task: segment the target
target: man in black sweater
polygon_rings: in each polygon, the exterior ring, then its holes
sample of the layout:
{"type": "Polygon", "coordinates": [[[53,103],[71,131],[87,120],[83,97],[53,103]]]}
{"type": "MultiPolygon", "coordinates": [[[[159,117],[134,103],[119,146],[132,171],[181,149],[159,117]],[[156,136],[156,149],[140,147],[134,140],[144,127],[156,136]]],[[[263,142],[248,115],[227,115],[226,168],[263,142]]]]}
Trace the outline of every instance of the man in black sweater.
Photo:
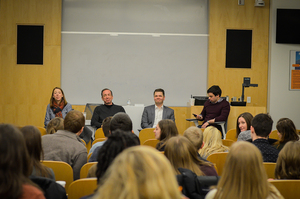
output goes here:
{"type": "Polygon", "coordinates": [[[102,122],[104,119],[110,116],[112,116],[119,112],[125,112],[124,108],[121,106],[113,104],[112,99],[113,101],[113,94],[111,90],[107,88],[106,88],[101,91],[101,96],[104,103],[104,104],[99,106],[95,108],[91,121],[91,126],[93,126],[97,128],[95,129],[101,128],[102,122]]]}

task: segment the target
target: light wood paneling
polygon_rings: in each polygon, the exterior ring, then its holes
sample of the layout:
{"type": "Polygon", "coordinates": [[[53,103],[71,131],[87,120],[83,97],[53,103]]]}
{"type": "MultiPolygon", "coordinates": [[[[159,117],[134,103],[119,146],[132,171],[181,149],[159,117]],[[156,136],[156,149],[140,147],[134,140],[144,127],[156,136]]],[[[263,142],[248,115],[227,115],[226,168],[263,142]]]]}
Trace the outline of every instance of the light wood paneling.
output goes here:
{"type": "Polygon", "coordinates": [[[269,25],[269,0],[265,0],[265,7],[255,7],[254,4],[255,0],[246,0],[244,6],[239,6],[237,0],[210,0],[209,23],[209,35],[208,78],[208,87],[215,85],[219,85],[223,92],[222,96],[237,97],[241,97],[242,89],[243,77],[251,77],[251,83],[257,83],[258,87],[245,88],[245,98],[251,95],[251,101],[250,106],[260,106],[267,107],[268,57],[269,25]],[[243,29],[252,30],[253,37],[252,40],[252,69],[233,69],[225,68],[226,46],[226,29],[243,29]]]}
{"type": "Polygon", "coordinates": [[[62,0],[43,1],[37,0],[0,0],[0,7],[0,78],[1,83],[0,88],[1,92],[0,101],[0,121],[6,123],[10,123],[18,125],[30,125],[43,126],[46,108],[49,102],[52,89],[56,86],[60,86],[61,42],[61,10],[62,0]],[[17,24],[32,25],[44,25],[44,65],[16,65],[17,59],[16,55],[17,49],[17,24]]]}

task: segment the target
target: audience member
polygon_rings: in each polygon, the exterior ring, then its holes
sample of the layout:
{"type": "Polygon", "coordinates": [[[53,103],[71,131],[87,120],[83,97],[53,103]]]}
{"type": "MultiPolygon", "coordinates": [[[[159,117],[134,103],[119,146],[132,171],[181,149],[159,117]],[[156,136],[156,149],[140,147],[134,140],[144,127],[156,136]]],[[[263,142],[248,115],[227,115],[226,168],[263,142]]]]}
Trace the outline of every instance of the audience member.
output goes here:
{"type": "Polygon", "coordinates": [[[64,130],[58,130],[56,134],[46,135],[42,136],[42,144],[44,152],[44,160],[63,161],[69,164],[73,169],[74,176],[74,180],[80,179],[80,170],[83,165],[87,162],[87,150],[84,144],[79,137],[79,136],[83,130],[85,122],[85,118],[81,112],[74,110],[69,112],[66,116],[64,120],[64,130]]]}
{"type": "MultiPolygon", "coordinates": [[[[102,128],[105,138],[107,139],[108,135],[109,137],[110,131],[110,122],[112,118],[112,116],[110,116],[108,117],[103,120],[101,128],[102,128]]],[[[105,139],[105,141],[94,143],[96,144],[93,144],[89,152],[89,154],[94,152],[94,151],[97,147],[101,147],[106,141],[105,139]]]]}
{"type": "Polygon", "coordinates": [[[298,141],[288,141],[290,142],[286,143],[282,150],[280,152],[277,161],[275,171],[275,179],[300,179],[300,166],[299,168],[300,162],[300,158],[299,154],[300,148],[300,142],[298,141]]]}
{"type": "Polygon", "coordinates": [[[199,159],[197,156],[197,152],[195,148],[191,142],[186,138],[182,136],[177,136],[171,138],[167,141],[164,154],[168,158],[172,165],[176,174],[181,174],[178,168],[183,168],[191,170],[193,172],[198,176],[216,176],[218,175],[212,163],[207,162],[199,159]]]}
{"type": "Polygon", "coordinates": [[[32,169],[28,153],[26,147],[23,135],[21,133],[17,128],[11,125],[7,124],[0,124],[0,174],[1,178],[0,183],[0,198],[7,199],[5,198],[14,199],[29,199],[33,198],[38,199],[45,199],[45,198],[42,192],[29,178],[32,169]]]}
{"type": "Polygon", "coordinates": [[[279,151],[283,148],[286,143],[293,140],[298,141],[299,139],[299,135],[293,122],[293,121],[288,118],[282,118],[278,120],[276,127],[279,140],[276,144],[275,142],[276,147],[279,151]]]}
{"type": "Polygon", "coordinates": [[[52,119],[48,124],[46,130],[47,134],[53,134],[57,132],[59,130],[64,130],[64,124],[63,126],[64,119],[59,117],[56,117],[52,119]]]}
{"type": "Polygon", "coordinates": [[[155,138],[160,141],[159,142],[156,146],[156,150],[157,149],[160,151],[164,151],[167,140],[174,136],[176,136],[178,135],[178,131],[176,126],[174,122],[172,120],[168,119],[164,119],[160,121],[159,121],[158,125],[157,123],[155,130],[154,128],[155,138]]]}
{"type": "Polygon", "coordinates": [[[134,146],[136,147],[131,147],[125,150],[118,156],[116,158],[103,177],[100,181],[100,185],[96,195],[95,199],[137,199],[144,198],[167,199],[180,199],[181,196],[176,179],[169,162],[163,155],[158,153],[155,149],[145,146],[134,146]]]}
{"type": "Polygon", "coordinates": [[[222,176],[216,188],[212,190],[206,195],[205,199],[222,199],[235,198],[252,199],[256,198],[265,199],[279,199],[283,198],[278,190],[272,185],[267,181],[267,176],[262,160],[262,156],[259,150],[255,146],[248,142],[241,141],[233,144],[229,153],[226,159],[224,167],[222,176]]]}
{"type": "Polygon", "coordinates": [[[202,110],[201,114],[196,116],[196,118],[202,121],[204,121],[201,127],[201,128],[205,128],[210,125],[214,126],[220,130],[222,132],[220,125],[213,124],[216,122],[224,121],[228,121],[227,120],[230,110],[230,106],[229,102],[228,102],[222,98],[221,97],[222,91],[219,86],[215,85],[212,85],[207,91],[208,96],[209,98],[204,104],[203,110],[202,110]]]}
{"type": "Polygon", "coordinates": [[[121,112],[125,112],[124,108],[122,106],[116,105],[112,102],[113,98],[113,94],[111,90],[107,88],[104,88],[101,92],[101,96],[104,103],[105,104],[96,107],[93,113],[91,121],[91,126],[98,128],[96,129],[101,128],[102,123],[104,119],[110,116],[114,116],[116,113],[121,112]]]}
{"type": "Polygon", "coordinates": [[[99,182],[99,181],[106,171],[109,166],[118,154],[119,154],[125,149],[129,147],[139,145],[140,143],[139,139],[135,134],[130,131],[125,131],[118,129],[114,131],[109,135],[107,140],[104,144],[99,150],[97,160],[98,164],[91,167],[90,169],[87,177],[97,177],[97,181],[99,182]]]}
{"type": "Polygon", "coordinates": [[[217,152],[228,152],[229,150],[229,148],[223,145],[222,142],[221,135],[220,131],[216,128],[212,126],[210,126],[206,128],[203,133],[203,139],[204,145],[200,150],[199,152],[201,156],[205,159],[210,155],[217,152]]]}
{"type": "Polygon", "coordinates": [[[250,128],[251,126],[251,122],[253,118],[252,114],[248,112],[243,112],[245,113],[240,114],[237,119],[236,132],[237,141],[242,141],[250,140],[251,138],[251,132],[250,128]]]}
{"type": "Polygon", "coordinates": [[[263,157],[263,161],[266,162],[276,162],[278,157],[278,150],[273,146],[272,146],[268,140],[268,137],[271,132],[273,123],[273,121],[270,115],[261,113],[257,115],[252,119],[251,130],[252,143],[261,151],[263,157]]]}
{"type": "Polygon", "coordinates": [[[159,121],[163,119],[170,119],[174,121],[175,122],[174,110],[168,107],[163,105],[163,103],[165,99],[165,93],[163,89],[159,88],[160,89],[156,89],[153,94],[154,96],[154,101],[155,103],[156,104],[145,107],[142,115],[141,126],[143,129],[146,128],[155,128],[159,121]]]}
{"type": "MultiPolygon", "coordinates": [[[[132,128],[133,130],[133,125],[131,120],[129,116],[126,113],[120,112],[116,114],[112,117],[112,118],[110,122],[110,132],[112,132],[118,129],[125,131],[131,131],[133,134],[132,128]]],[[[97,160],[99,149],[102,147],[100,146],[96,148],[95,148],[89,160],[89,162],[96,162],[97,160]]]]}
{"type": "Polygon", "coordinates": [[[32,126],[26,126],[20,129],[25,139],[25,141],[30,160],[32,168],[31,176],[35,176],[46,177],[53,179],[54,181],[55,179],[54,173],[52,169],[45,166],[40,162],[43,157],[43,152],[41,140],[41,134],[40,132],[36,127],[32,126]]]}
{"type": "MultiPolygon", "coordinates": [[[[44,124],[46,129],[47,129],[47,126],[52,119],[56,117],[65,118],[68,112],[70,112],[72,109],[72,105],[66,101],[66,98],[62,89],[58,87],[55,87],[52,92],[52,94],[50,98],[50,104],[48,104],[46,111],[45,120],[44,124]]],[[[83,132],[80,135],[81,138],[87,143],[91,140],[92,132],[92,131],[87,128],[84,128],[83,132]]]]}
{"type": "Polygon", "coordinates": [[[184,131],[183,136],[187,138],[194,146],[196,148],[197,152],[198,154],[198,152],[203,146],[204,145],[203,140],[203,133],[201,129],[195,126],[192,126],[190,127],[184,131]]]}

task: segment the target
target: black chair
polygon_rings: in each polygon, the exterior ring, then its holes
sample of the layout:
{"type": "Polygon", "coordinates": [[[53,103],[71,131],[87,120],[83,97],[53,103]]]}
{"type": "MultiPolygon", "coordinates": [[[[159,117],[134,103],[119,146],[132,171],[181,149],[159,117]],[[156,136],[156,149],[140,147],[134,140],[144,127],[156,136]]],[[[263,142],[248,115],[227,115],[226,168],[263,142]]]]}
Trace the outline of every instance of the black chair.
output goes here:
{"type": "Polygon", "coordinates": [[[180,168],[178,168],[181,174],[181,175],[176,175],[179,186],[182,186],[182,193],[186,196],[191,199],[204,199],[206,195],[210,190],[211,185],[212,186],[217,185],[218,182],[220,178],[219,176],[198,176],[194,173],[188,169],[180,168]]]}

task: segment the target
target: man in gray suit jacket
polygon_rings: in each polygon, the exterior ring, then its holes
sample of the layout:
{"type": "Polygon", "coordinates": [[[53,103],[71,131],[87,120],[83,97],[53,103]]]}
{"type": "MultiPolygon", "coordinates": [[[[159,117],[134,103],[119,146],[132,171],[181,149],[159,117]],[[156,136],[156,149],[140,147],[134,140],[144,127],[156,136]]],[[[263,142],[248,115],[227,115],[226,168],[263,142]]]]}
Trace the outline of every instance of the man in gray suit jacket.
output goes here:
{"type": "Polygon", "coordinates": [[[163,89],[159,88],[154,91],[154,99],[155,103],[156,104],[145,107],[142,115],[141,126],[143,129],[146,128],[155,128],[159,121],[163,119],[170,119],[174,121],[175,122],[174,110],[170,108],[163,105],[163,103],[165,99],[165,93],[163,89]]]}

